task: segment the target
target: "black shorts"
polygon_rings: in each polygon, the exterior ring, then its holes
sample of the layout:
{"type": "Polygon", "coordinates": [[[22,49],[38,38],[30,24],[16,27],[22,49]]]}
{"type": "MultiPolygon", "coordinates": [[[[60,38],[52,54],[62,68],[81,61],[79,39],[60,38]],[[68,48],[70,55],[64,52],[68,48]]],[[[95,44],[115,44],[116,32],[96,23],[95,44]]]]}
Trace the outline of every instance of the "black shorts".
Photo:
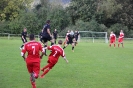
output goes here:
{"type": "Polygon", "coordinates": [[[52,40],[52,37],[48,36],[43,36],[42,39],[44,42],[45,43],[48,41],[52,40]]]}
{"type": "Polygon", "coordinates": [[[72,44],[74,42],[72,41],[68,41],[67,44],[72,44]]]}
{"type": "Polygon", "coordinates": [[[54,39],[57,39],[56,35],[55,37],[54,35],[54,39]]]}
{"type": "Polygon", "coordinates": [[[26,37],[25,40],[25,42],[23,38],[21,38],[23,43],[26,43],[27,41],[26,37]]]}

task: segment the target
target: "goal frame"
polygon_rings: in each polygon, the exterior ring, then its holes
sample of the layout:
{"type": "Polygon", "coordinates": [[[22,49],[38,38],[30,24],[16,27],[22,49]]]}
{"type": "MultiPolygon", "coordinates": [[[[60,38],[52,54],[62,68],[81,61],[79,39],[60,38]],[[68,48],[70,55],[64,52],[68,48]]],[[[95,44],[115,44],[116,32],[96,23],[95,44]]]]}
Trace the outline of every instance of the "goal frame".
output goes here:
{"type": "MultiPolygon", "coordinates": [[[[107,32],[94,32],[94,31],[78,31],[80,34],[81,32],[83,33],[83,32],[87,32],[92,34],[94,33],[94,34],[105,34],[105,36],[103,38],[105,38],[105,43],[108,43],[108,38],[107,35],[108,33],[107,32]]],[[[95,39],[94,37],[92,37],[93,38],[93,43],[94,43],[95,39]]],[[[79,38],[79,40],[82,38],[79,38]]],[[[80,36],[81,37],[81,36],[80,36]]]]}

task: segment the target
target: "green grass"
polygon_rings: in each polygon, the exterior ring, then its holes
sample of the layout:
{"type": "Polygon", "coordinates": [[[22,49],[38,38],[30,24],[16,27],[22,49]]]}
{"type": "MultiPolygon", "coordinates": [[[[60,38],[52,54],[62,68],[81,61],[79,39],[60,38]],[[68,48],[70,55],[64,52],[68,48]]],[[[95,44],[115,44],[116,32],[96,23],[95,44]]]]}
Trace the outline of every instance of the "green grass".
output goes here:
{"type": "MultiPolygon", "coordinates": [[[[37,88],[133,88],[133,46],[130,40],[130,43],[126,42],[125,44],[125,48],[116,48],[114,49],[113,47],[109,48],[107,43],[97,43],[81,42],[75,47],[75,51],[74,54],[71,50],[71,46],[68,46],[65,50],[66,56],[69,61],[68,65],[61,57],[59,61],[51,71],[46,75],[44,79],[40,79],[36,80],[37,84],[37,88]]],[[[25,63],[20,55],[20,51],[19,48],[22,43],[21,40],[17,39],[13,39],[9,40],[5,39],[0,39],[0,88],[31,88],[30,82],[29,80],[29,76],[25,63]]],[[[41,66],[42,68],[45,64],[46,66],[47,57],[43,57],[43,58],[41,62],[41,66]]]]}

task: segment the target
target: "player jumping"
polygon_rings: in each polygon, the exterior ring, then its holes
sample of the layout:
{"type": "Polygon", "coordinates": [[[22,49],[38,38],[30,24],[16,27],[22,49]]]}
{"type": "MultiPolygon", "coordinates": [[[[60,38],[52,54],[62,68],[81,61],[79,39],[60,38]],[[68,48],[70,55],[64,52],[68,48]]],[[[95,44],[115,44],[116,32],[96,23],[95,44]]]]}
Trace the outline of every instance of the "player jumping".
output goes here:
{"type": "Polygon", "coordinates": [[[114,49],[115,47],[116,36],[113,32],[113,30],[110,35],[110,42],[109,46],[111,47],[112,44],[114,44],[114,49]]]}
{"type": "Polygon", "coordinates": [[[31,76],[30,75],[30,79],[32,86],[32,88],[36,88],[35,78],[36,79],[37,79],[39,75],[40,71],[40,58],[41,60],[44,54],[44,52],[40,43],[35,41],[35,38],[33,34],[31,34],[30,37],[30,42],[27,42],[24,46],[24,47],[21,52],[21,56],[25,59],[24,60],[26,63],[28,71],[29,72],[31,76]],[[25,58],[25,53],[28,52],[28,56],[26,57],[25,58]],[[40,50],[42,53],[40,57],[40,50]]]}
{"type": "Polygon", "coordinates": [[[118,47],[119,47],[121,43],[123,48],[124,48],[123,42],[124,36],[123,30],[121,30],[120,33],[118,40],[118,47]]]}
{"type": "Polygon", "coordinates": [[[47,63],[49,63],[40,70],[43,71],[42,76],[41,74],[40,78],[43,78],[54,66],[58,61],[58,60],[61,55],[68,64],[68,61],[65,56],[64,50],[61,48],[62,42],[62,40],[59,40],[58,43],[58,45],[49,46],[45,49],[51,50],[51,54],[49,55],[47,63]]]}
{"type": "Polygon", "coordinates": [[[66,32],[65,40],[63,44],[64,47],[67,42],[68,40],[68,37],[67,37],[70,33],[69,29],[67,33],[66,32]]]}
{"type": "Polygon", "coordinates": [[[72,46],[72,50],[74,53],[74,47],[75,45],[73,41],[75,38],[74,33],[71,29],[71,31],[67,36],[68,40],[66,44],[63,48],[64,50],[70,43],[72,46]]]}
{"type": "MultiPolygon", "coordinates": [[[[44,48],[47,47],[47,41],[50,41],[52,46],[54,44],[50,30],[50,20],[47,20],[47,21],[43,28],[42,40],[44,41],[44,48]]],[[[45,56],[47,56],[46,52],[46,48],[45,51],[45,56]]]]}

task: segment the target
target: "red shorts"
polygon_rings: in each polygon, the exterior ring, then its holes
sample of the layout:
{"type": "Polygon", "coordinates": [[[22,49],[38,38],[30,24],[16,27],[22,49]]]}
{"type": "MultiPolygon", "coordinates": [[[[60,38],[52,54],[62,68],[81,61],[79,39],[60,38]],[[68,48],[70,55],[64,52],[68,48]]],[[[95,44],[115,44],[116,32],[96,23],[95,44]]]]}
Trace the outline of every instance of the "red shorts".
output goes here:
{"type": "Polygon", "coordinates": [[[115,43],[115,42],[114,38],[113,40],[110,40],[110,43],[115,43]]]}
{"type": "Polygon", "coordinates": [[[119,38],[118,41],[120,43],[124,42],[123,41],[123,38],[119,38]]]}
{"type": "Polygon", "coordinates": [[[36,77],[38,77],[40,72],[40,60],[39,62],[27,61],[26,62],[27,68],[29,73],[30,73],[34,72],[36,75],[36,77]]]}
{"type": "Polygon", "coordinates": [[[58,61],[56,58],[49,57],[48,61],[47,62],[49,63],[49,67],[51,70],[58,61]]]}

